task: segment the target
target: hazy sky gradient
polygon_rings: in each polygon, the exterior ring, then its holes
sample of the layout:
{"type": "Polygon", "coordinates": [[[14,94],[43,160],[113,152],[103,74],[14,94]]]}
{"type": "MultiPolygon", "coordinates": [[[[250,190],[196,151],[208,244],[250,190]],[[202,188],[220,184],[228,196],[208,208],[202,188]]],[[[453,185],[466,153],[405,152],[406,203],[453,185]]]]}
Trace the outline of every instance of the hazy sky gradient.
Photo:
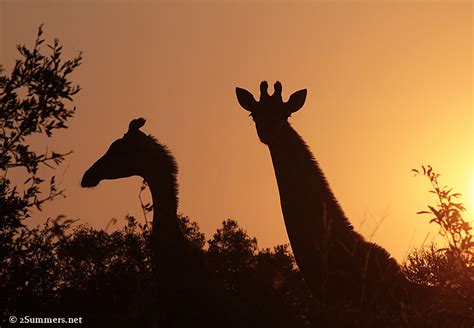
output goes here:
{"type": "Polygon", "coordinates": [[[288,242],[281,212],[276,182],[268,150],[258,139],[253,122],[238,104],[235,95],[235,87],[240,86],[257,94],[260,80],[282,81],[284,100],[297,89],[308,88],[308,96],[304,108],[290,118],[290,122],[305,140],[321,165],[335,194],[352,223],[360,232],[369,237],[381,219],[385,219],[372,238],[401,260],[409,249],[422,243],[430,229],[427,218],[414,214],[434,199],[428,193],[428,180],[414,177],[410,170],[422,164],[431,164],[442,176],[442,181],[464,194],[466,205],[472,208],[474,195],[474,120],[472,102],[472,2],[340,1],[329,2],[217,1],[0,1],[0,62],[9,70],[18,56],[15,47],[19,42],[32,46],[38,26],[43,23],[47,39],[60,38],[68,57],[84,51],[84,61],[72,78],[83,88],[75,102],[77,114],[70,122],[70,129],[58,133],[48,145],[64,151],[72,149],[74,153],[57,173],[61,176],[67,166],[62,182],[68,197],[50,204],[33,222],[39,222],[47,216],[65,215],[104,228],[112,216],[120,220],[128,212],[143,220],[137,196],[141,178],[103,182],[95,189],[81,189],[79,183],[84,171],[105,152],[110,143],[124,134],[131,119],[142,116],[148,119],[143,130],[169,146],[179,163],[180,211],[196,220],[208,239],[225,218],[234,218],[265,247],[288,242]]]}

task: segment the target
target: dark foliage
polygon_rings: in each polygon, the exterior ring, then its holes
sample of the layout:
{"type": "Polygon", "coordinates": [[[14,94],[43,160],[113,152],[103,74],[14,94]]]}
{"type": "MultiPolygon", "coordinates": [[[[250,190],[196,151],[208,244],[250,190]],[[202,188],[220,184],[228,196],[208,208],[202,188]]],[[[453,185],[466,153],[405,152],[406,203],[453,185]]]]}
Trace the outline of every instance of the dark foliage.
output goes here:
{"type": "Polygon", "coordinates": [[[408,279],[419,284],[433,286],[438,290],[438,297],[432,300],[430,308],[431,314],[423,314],[426,319],[432,326],[437,325],[441,322],[452,322],[461,327],[471,327],[474,322],[474,243],[471,232],[472,228],[470,223],[464,220],[462,215],[466,208],[457,199],[462,195],[452,192],[452,188],[438,184],[440,175],[434,172],[431,166],[422,166],[420,170],[414,169],[415,174],[427,177],[433,189],[429,191],[436,196],[436,204],[428,207],[429,211],[421,211],[417,214],[430,215],[430,223],[436,224],[439,228],[439,234],[445,241],[444,245],[431,244],[423,248],[413,250],[407,257],[403,265],[403,271],[408,279]]]}
{"type": "Polygon", "coordinates": [[[295,267],[295,262],[286,245],[280,245],[270,249],[258,250],[256,238],[251,238],[243,229],[239,227],[236,221],[228,219],[223,222],[222,228],[217,230],[212,239],[207,242],[209,246],[206,253],[208,261],[223,289],[231,300],[236,304],[243,317],[250,317],[251,326],[260,327],[304,327],[308,322],[307,311],[305,307],[310,296],[301,276],[295,267]]]}
{"type": "Polygon", "coordinates": [[[0,248],[0,266],[6,257],[15,247],[14,236],[23,225],[23,221],[29,217],[33,208],[40,209],[45,202],[63,194],[62,190],[58,190],[54,175],[49,181],[47,195],[43,194],[41,189],[45,181],[37,174],[41,164],[51,168],[56,167],[62,162],[67,154],[50,151],[46,148],[45,153],[38,153],[30,148],[28,138],[34,135],[44,134],[48,137],[52,137],[54,130],[67,128],[66,121],[73,116],[75,109],[66,106],[79,91],[79,87],[75,86],[68,80],[69,76],[80,64],[82,59],[81,55],[66,61],[62,60],[62,47],[57,40],[47,46],[51,53],[48,57],[41,53],[44,43],[42,26],[40,27],[32,51],[22,44],[17,47],[21,57],[15,64],[10,74],[6,76],[4,68],[0,65],[0,248]],[[19,186],[12,184],[8,176],[9,171],[14,169],[26,171],[26,180],[19,186]]]}
{"type": "MultiPolygon", "coordinates": [[[[93,326],[102,324],[104,317],[109,324],[126,325],[132,322],[146,324],[159,319],[167,313],[160,313],[160,298],[155,293],[156,289],[149,251],[150,231],[147,225],[141,225],[133,217],[127,216],[125,226],[120,230],[110,233],[82,225],[70,230],[70,225],[57,225],[53,222],[47,222],[44,226],[29,230],[17,245],[22,250],[10,255],[6,266],[1,268],[2,283],[1,314],[3,318],[13,315],[60,316],[83,317],[86,322],[93,326]]],[[[279,246],[272,250],[241,252],[241,242],[254,241],[234,221],[228,220],[209,242],[213,252],[200,249],[209,259],[212,269],[222,282],[220,294],[224,296],[230,306],[235,310],[232,321],[239,322],[246,327],[304,327],[305,314],[298,302],[306,292],[286,246],[279,246]],[[223,270],[228,264],[227,255],[233,259],[232,269],[223,270]]],[[[202,236],[196,224],[182,216],[181,221],[190,240],[198,239],[202,236]]]]}
{"type": "Polygon", "coordinates": [[[73,85],[68,76],[80,65],[82,59],[81,54],[70,60],[62,61],[62,47],[57,40],[45,46],[49,49],[50,55],[42,54],[44,43],[42,26],[40,27],[32,50],[23,45],[17,46],[20,55],[9,75],[0,65],[0,267],[1,307],[2,311],[13,310],[18,305],[30,305],[37,295],[42,295],[45,301],[37,306],[44,307],[55,299],[54,295],[56,288],[53,278],[57,275],[56,262],[51,260],[56,244],[61,242],[64,230],[71,224],[71,220],[66,220],[62,217],[48,221],[43,229],[26,229],[23,222],[30,217],[33,209],[41,210],[44,203],[62,195],[63,191],[58,189],[54,175],[47,183],[39,175],[40,165],[54,169],[62,162],[67,154],[48,150],[39,153],[30,147],[30,137],[42,134],[50,138],[56,130],[67,128],[66,121],[73,116],[76,109],[66,106],[79,91],[79,87],[73,85]],[[13,183],[9,174],[13,171],[23,171],[21,176],[26,176],[24,183],[13,183]],[[43,190],[46,184],[48,191],[43,190]]]}
{"type": "Polygon", "coordinates": [[[435,206],[428,206],[429,211],[421,211],[417,214],[431,215],[430,222],[436,224],[439,228],[439,235],[445,240],[445,245],[441,246],[431,245],[427,248],[413,251],[408,257],[405,266],[406,273],[412,280],[429,285],[449,287],[463,294],[469,291],[472,295],[474,284],[474,241],[471,232],[472,228],[470,223],[465,220],[462,215],[465,210],[462,203],[456,200],[462,195],[453,192],[448,186],[441,187],[438,180],[440,175],[434,172],[430,166],[422,166],[422,170],[412,170],[417,174],[422,174],[428,178],[433,189],[429,191],[436,196],[437,202],[435,206]]]}

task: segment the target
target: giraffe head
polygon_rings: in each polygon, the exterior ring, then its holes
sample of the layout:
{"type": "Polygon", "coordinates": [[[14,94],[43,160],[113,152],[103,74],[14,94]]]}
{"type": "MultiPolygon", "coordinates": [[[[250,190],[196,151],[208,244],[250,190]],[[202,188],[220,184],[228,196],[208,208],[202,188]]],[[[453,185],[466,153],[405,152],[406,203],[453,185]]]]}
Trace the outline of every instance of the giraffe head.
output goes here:
{"type": "Polygon", "coordinates": [[[149,153],[153,151],[155,143],[153,139],[139,130],[145,123],[145,119],[140,118],[132,120],[129,124],[129,128],[126,134],[121,138],[114,141],[105,154],[90,167],[85,173],[81,182],[81,187],[92,187],[97,186],[103,180],[119,179],[136,175],[146,177],[149,169],[147,166],[149,153]]]}
{"type": "Polygon", "coordinates": [[[274,93],[270,96],[268,93],[268,82],[262,81],[260,85],[260,100],[256,101],[253,95],[247,90],[236,87],[236,93],[239,104],[246,110],[250,112],[253,119],[256,125],[257,132],[260,139],[263,143],[268,144],[278,136],[283,127],[288,126],[288,118],[293,113],[299,110],[303,105],[305,101],[307,93],[306,89],[300,90],[292,94],[287,102],[282,101],[282,86],[280,82],[274,83],[274,93]]]}

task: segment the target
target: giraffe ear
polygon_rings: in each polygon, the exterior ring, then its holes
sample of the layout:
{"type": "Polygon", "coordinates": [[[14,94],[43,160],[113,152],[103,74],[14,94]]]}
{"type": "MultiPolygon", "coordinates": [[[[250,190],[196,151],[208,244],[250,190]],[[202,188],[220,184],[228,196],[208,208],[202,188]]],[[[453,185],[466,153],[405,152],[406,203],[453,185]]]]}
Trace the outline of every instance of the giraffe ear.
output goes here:
{"type": "Polygon", "coordinates": [[[307,90],[303,89],[296,92],[291,95],[287,103],[287,108],[290,114],[291,113],[298,111],[304,104],[306,99],[307,94],[307,90]]]}
{"type": "Polygon", "coordinates": [[[146,121],[144,118],[133,119],[129,124],[129,131],[138,130],[142,127],[143,127],[146,121]]]}
{"type": "Polygon", "coordinates": [[[257,102],[252,94],[248,91],[244,89],[237,87],[236,90],[236,94],[239,104],[246,110],[251,112],[255,110],[257,103],[257,102]]]}

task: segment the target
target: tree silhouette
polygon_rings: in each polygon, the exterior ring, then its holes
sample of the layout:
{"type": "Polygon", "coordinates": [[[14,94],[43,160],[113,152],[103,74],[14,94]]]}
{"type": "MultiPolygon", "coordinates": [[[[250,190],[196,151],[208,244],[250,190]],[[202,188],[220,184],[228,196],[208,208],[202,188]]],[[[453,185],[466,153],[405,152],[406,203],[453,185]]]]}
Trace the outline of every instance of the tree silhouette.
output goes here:
{"type": "Polygon", "coordinates": [[[472,280],[474,277],[474,241],[471,234],[472,226],[461,216],[465,210],[464,205],[456,200],[462,195],[452,192],[452,188],[448,188],[447,186],[441,187],[438,180],[440,175],[434,172],[431,166],[422,166],[422,170],[413,170],[416,174],[420,174],[428,178],[433,189],[429,191],[436,195],[437,201],[435,206],[428,205],[429,211],[421,211],[417,214],[427,214],[431,215],[430,223],[434,223],[439,226],[439,235],[446,241],[446,246],[437,248],[434,244],[424,250],[418,250],[409,255],[405,266],[407,273],[413,276],[413,279],[426,279],[426,283],[431,284],[436,284],[457,289],[469,282],[472,284],[472,280]],[[433,274],[428,273],[433,270],[433,274]]]}
{"type": "Polygon", "coordinates": [[[81,54],[70,60],[62,61],[62,47],[57,39],[47,46],[52,53],[48,56],[42,54],[44,40],[42,36],[43,32],[41,25],[38,30],[36,41],[32,50],[23,45],[17,47],[21,57],[15,64],[10,75],[6,75],[4,69],[0,65],[0,248],[0,265],[5,265],[1,262],[12,249],[18,231],[23,225],[23,221],[30,217],[33,206],[40,210],[45,202],[63,194],[62,190],[58,190],[54,175],[49,182],[49,190],[46,195],[42,195],[41,187],[45,181],[39,176],[38,171],[41,164],[50,167],[57,167],[68,153],[60,153],[46,149],[43,154],[30,149],[28,138],[35,135],[44,134],[48,137],[52,136],[55,130],[67,128],[67,120],[73,116],[75,109],[65,106],[66,102],[72,101],[72,97],[78,93],[80,89],[69,80],[69,76],[80,64],[82,59],[81,54]],[[9,171],[22,168],[26,171],[27,177],[23,184],[18,185],[12,184],[8,176],[9,171]]]}
{"type": "Polygon", "coordinates": [[[228,219],[223,221],[222,225],[208,242],[209,247],[207,253],[208,260],[222,284],[222,288],[226,291],[231,299],[238,303],[239,312],[246,318],[248,326],[252,323],[259,327],[302,327],[308,324],[307,311],[307,301],[309,297],[309,293],[297,269],[293,258],[286,245],[279,245],[272,250],[268,249],[258,250],[256,238],[249,236],[245,230],[241,228],[235,220],[228,219]]]}
{"type": "Polygon", "coordinates": [[[428,205],[429,211],[421,211],[416,214],[431,215],[430,222],[439,226],[439,235],[445,240],[445,245],[430,244],[426,247],[413,250],[407,257],[403,265],[403,270],[408,279],[419,284],[442,287],[440,297],[432,301],[431,314],[426,312],[423,316],[429,320],[434,318],[433,322],[437,324],[448,321],[459,326],[471,326],[474,321],[472,304],[474,304],[474,243],[471,232],[472,228],[469,222],[465,221],[462,215],[465,210],[462,203],[457,200],[461,195],[453,192],[451,188],[439,184],[440,174],[435,173],[432,166],[422,166],[421,170],[413,169],[416,175],[421,175],[427,177],[433,189],[429,191],[436,196],[436,205],[428,205]]]}
{"type": "Polygon", "coordinates": [[[81,90],[69,80],[69,75],[80,65],[82,58],[80,54],[73,59],[64,61],[62,57],[62,47],[57,39],[46,47],[52,52],[48,55],[42,54],[44,42],[42,35],[44,30],[40,27],[32,50],[23,45],[16,46],[21,56],[8,76],[4,68],[0,65],[0,278],[1,297],[0,307],[4,313],[13,313],[18,308],[35,303],[36,296],[43,295],[45,303],[37,304],[39,309],[55,299],[50,293],[58,275],[56,256],[52,250],[63,237],[65,229],[72,223],[60,216],[55,221],[48,221],[42,229],[26,229],[23,222],[30,217],[33,208],[41,209],[43,204],[63,194],[63,190],[58,190],[54,175],[49,181],[47,194],[41,187],[46,183],[39,175],[40,164],[51,168],[58,167],[68,153],[60,153],[46,149],[42,154],[32,150],[29,145],[30,137],[43,134],[50,138],[56,130],[67,128],[66,122],[73,116],[75,109],[65,105],[81,90]],[[11,182],[9,175],[11,170],[22,170],[26,172],[27,178],[23,183],[17,184],[11,182]]]}
{"type": "Polygon", "coordinates": [[[2,215],[10,214],[20,220],[29,217],[30,208],[34,206],[40,209],[43,203],[63,193],[56,189],[54,178],[50,182],[50,194],[43,198],[39,197],[40,192],[39,188],[43,181],[37,174],[40,164],[51,167],[60,163],[66,154],[46,150],[42,155],[30,149],[27,138],[33,135],[43,133],[50,138],[55,130],[67,128],[66,122],[74,115],[75,108],[66,107],[65,103],[80,91],[79,87],[72,84],[68,77],[80,64],[82,59],[81,55],[66,61],[62,61],[62,47],[57,39],[46,46],[53,52],[48,56],[44,56],[41,52],[44,41],[42,37],[43,31],[40,25],[34,47],[30,51],[24,44],[17,47],[22,58],[16,61],[10,76],[4,75],[4,69],[0,65],[0,117],[1,127],[0,140],[1,144],[0,153],[0,168],[3,172],[2,177],[2,209],[2,215]],[[25,183],[28,187],[20,197],[15,187],[11,187],[6,177],[8,172],[13,168],[25,168],[29,176],[25,183]]]}

